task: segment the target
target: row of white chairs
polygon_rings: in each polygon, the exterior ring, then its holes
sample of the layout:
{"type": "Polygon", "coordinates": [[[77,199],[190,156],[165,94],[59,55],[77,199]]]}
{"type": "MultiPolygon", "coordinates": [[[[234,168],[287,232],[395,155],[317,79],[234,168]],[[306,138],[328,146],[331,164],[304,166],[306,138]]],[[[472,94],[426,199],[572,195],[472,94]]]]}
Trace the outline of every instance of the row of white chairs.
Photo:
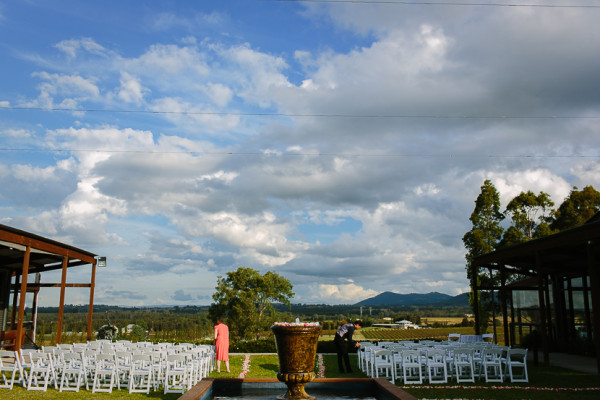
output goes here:
{"type": "Polygon", "coordinates": [[[110,392],[114,389],[128,388],[129,393],[149,393],[163,385],[164,393],[183,393],[209,374],[214,368],[214,345],[194,345],[189,343],[177,345],[163,343],[156,345],[146,342],[140,344],[103,342],[99,341],[85,344],[60,345],[38,349],[23,349],[19,351],[0,350],[0,388],[12,389],[15,383],[20,384],[28,390],[37,390],[46,391],[49,385],[60,391],[78,391],[83,387],[93,392],[110,392]]]}
{"type": "Polygon", "coordinates": [[[391,342],[363,343],[358,353],[359,368],[369,376],[375,378],[384,377],[393,382],[400,379],[405,384],[422,384],[425,380],[432,384],[447,383],[449,379],[454,379],[457,383],[468,382],[475,382],[475,378],[489,382],[502,382],[506,379],[512,382],[528,382],[527,361],[527,349],[513,348],[505,346],[500,346],[487,342],[464,344],[457,342],[427,342],[418,343],[408,342],[395,343],[391,342]]]}

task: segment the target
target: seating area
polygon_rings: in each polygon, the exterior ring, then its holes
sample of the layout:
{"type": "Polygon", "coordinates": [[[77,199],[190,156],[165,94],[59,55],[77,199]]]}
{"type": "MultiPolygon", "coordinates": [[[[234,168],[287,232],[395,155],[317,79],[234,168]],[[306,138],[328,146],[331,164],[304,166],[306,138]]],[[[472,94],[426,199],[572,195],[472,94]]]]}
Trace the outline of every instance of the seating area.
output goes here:
{"type": "Polygon", "coordinates": [[[61,392],[87,390],[93,393],[101,392],[110,393],[114,390],[126,390],[130,393],[148,393],[161,390],[165,393],[183,393],[191,388],[202,379],[208,376],[214,368],[214,345],[196,345],[189,343],[174,344],[170,343],[133,342],[126,340],[112,342],[108,340],[98,340],[85,343],[64,344],[40,349],[23,349],[19,351],[0,350],[0,388],[12,389],[16,383],[29,390],[46,391],[50,385],[61,392]]]}
{"type": "Polygon", "coordinates": [[[445,341],[424,340],[417,343],[412,341],[368,343],[362,343],[358,353],[359,368],[366,374],[372,378],[383,377],[394,383],[408,385],[428,383],[429,384],[443,384],[453,381],[457,383],[481,381],[486,382],[528,382],[527,363],[527,349],[513,348],[497,345],[489,341],[463,342],[454,336],[445,341]]]}

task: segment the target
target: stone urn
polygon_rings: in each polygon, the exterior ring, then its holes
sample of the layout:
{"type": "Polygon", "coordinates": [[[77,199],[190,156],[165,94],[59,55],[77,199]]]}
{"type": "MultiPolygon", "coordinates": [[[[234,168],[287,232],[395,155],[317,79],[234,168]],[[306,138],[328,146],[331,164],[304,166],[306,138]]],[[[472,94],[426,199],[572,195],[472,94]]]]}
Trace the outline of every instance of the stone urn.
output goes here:
{"type": "Polygon", "coordinates": [[[305,392],[305,385],[316,377],[314,370],[318,338],[322,330],[321,326],[317,324],[293,324],[277,323],[270,328],[274,334],[279,362],[279,371],[277,375],[278,380],[285,383],[288,389],[286,394],[279,399],[293,400],[298,399],[314,399],[314,397],[309,395],[305,392]]]}

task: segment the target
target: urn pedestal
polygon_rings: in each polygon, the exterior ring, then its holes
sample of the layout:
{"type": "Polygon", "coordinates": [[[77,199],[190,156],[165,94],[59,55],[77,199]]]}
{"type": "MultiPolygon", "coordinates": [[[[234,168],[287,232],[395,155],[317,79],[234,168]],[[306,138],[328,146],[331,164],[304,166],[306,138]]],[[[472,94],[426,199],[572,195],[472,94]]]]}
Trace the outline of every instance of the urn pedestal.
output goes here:
{"type": "Polygon", "coordinates": [[[318,338],[323,328],[318,325],[310,325],[306,326],[298,325],[274,325],[270,328],[274,334],[279,362],[279,371],[277,375],[278,380],[285,383],[288,388],[286,395],[280,397],[280,399],[292,400],[303,399],[316,399],[305,392],[305,385],[316,377],[314,370],[318,338]]]}

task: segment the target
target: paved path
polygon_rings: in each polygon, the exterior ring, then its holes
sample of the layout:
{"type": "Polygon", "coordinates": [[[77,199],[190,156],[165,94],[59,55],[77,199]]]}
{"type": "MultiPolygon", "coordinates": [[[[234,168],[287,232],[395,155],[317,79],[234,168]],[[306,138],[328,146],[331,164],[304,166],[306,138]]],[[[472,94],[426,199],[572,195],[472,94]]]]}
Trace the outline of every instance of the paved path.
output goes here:
{"type": "MultiPolygon", "coordinates": [[[[598,374],[597,358],[563,353],[549,353],[550,365],[558,366],[576,371],[594,374],[598,374]]],[[[533,355],[530,350],[528,353],[528,363],[533,363],[533,355]]],[[[543,362],[543,355],[541,350],[538,355],[540,364],[543,362]]]]}

